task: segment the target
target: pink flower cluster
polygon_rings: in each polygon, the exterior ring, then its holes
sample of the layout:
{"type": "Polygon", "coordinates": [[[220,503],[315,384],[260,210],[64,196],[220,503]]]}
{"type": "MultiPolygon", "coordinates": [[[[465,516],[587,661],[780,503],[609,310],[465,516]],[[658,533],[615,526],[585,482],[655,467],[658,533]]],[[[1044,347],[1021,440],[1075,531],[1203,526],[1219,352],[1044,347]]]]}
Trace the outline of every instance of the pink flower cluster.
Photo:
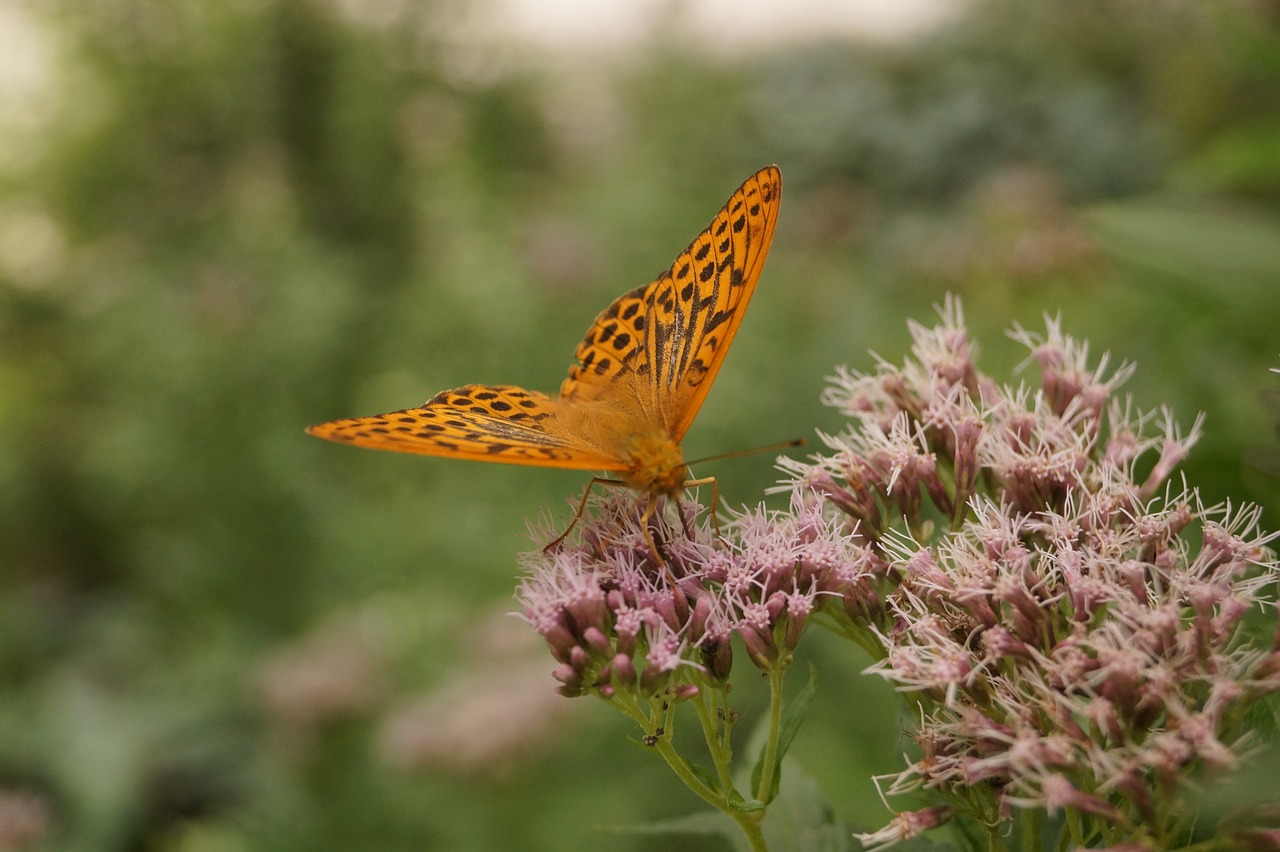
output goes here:
{"type": "Polygon", "coordinates": [[[583,518],[577,542],[551,554],[533,553],[519,594],[527,620],[548,641],[562,693],[684,698],[727,679],[737,645],[763,671],[780,671],[818,611],[826,624],[879,658],[868,670],[895,684],[918,721],[919,756],[887,782],[887,792],[935,791],[935,806],[901,814],[880,832],[861,836],[865,845],[888,845],[958,818],[986,827],[1000,824],[1014,808],[1072,812],[1083,844],[1155,841],[1177,825],[1185,783],[1201,772],[1236,767],[1251,740],[1242,709],[1280,687],[1280,649],[1245,627],[1248,613],[1273,619],[1279,569],[1257,507],[1204,506],[1196,490],[1171,477],[1200,435],[1200,419],[1183,433],[1168,411],[1142,412],[1116,393],[1133,368],[1089,361],[1088,345],[1071,339],[1050,319],[1044,336],[1013,330],[1040,369],[1040,383],[1001,384],[978,371],[958,301],[948,299],[934,328],[911,324],[912,354],[900,367],[882,361],[872,375],[840,371],[824,398],[851,418],[843,433],[821,436],[828,450],[805,460],[781,459],[791,503],[786,511],[749,510],[730,519],[718,536],[693,502],[646,514],[644,497],[598,499],[583,518]],[[649,531],[661,560],[638,524],[650,514],[649,531]]]}
{"type": "MultiPolygon", "coordinates": [[[[912,327],[914,357],[900,368],[882,364],[875,375],[840,373],[826,397],[853,418],[848,432],[825,439],[832,452],[807,463],[787,462],[798,484],[815,488],[854,522],[898,583],[885,592],[886,619],[865,625],[877,635],[885,655],[870,668],[919,703],[921,756],[888,783],[890,795],[922,788],[940,791],[979,819],[998,819],[1010,806],[1075,810],[1114,830],[1158,833],[1177,817],[1178,787],[1200,769],[1233,768],[1249,738],[1239,709],[1280,686],[1280,653],[1250,643],[1241,621],[1249,610],[1273,611],[1278,569],[1256,507],[1204,507],[1195,491],[1168,479],[1199,435],[1200,422],[1181,435],[1168,412],[1139,415],[1113,392],[1132,370],[1087,366],[1087,346],[1065,337],[1054,320],[1043,339],[1019,329],[1012,336],[1029,347],[1043,374],[1039,388],[999,386],[975,370],[957,302],[948,302],[938,328],[912,327]]],[[[898,819],[887,834],[866,835],[867,842],[897,842],[906,823],[898,819]]]]}
{"type": "Polygon", "coordinates": [[[678,699],[693,694],[704,679],[723,683],[733,663],[733,638],[738,638],[752,663],[765,670],[790,654],[814,611],[827,606],[862,616],[879,603],[870,579],[884,564],[837,517],[825,515],[818,506],[793,503],[791,512],[772,512],[761,507],[734,517],[725,526],[720,540],[695,503],[681,502],[679,523],[673,524],[656,511],[648,529],[664,559],[659,564],[640,527],[645,498],[623,495],[600,500],[584,519],[579,543],[546,555],[540,550],[528,556],[527,574],[518,592],[527,621],[544,637],[559,665],[554,674],[566,696],[593,692],[607,698],[621,687],[649,696],[672,691],[678,699]]]}

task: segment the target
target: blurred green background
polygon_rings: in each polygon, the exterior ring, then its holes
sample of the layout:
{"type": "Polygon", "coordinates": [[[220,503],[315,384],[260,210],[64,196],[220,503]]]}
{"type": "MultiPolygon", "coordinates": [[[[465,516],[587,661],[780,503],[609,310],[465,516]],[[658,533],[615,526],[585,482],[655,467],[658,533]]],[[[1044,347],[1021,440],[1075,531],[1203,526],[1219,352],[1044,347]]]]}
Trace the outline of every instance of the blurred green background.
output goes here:
{"type": "MultiPolygon", "coordinates": [[[[734,349],[685,444],[691,458],[839,428],[817,396],[835,364],[871,369],[869,350],[900,361],[909,317],[928,322],[945,292],[961,295],[986,369],[1005,379],[1025,355],[1001,332],[1061,310],[1067,330],[1140,369],[1128,388],[1143,408],[1170,403],[1184,426],[1206,411],[1206,435],[1185,471],[1207,500],[1259,501],[1277,526],[1280,334],[1280,6],[1268,0],[971,2],[954,6],[941,23],[895,39],[723,39],[669,3],[628,46],[539,44],[504,35],[486,4],[371,0],[6,0],[0,10],[0,390],[0,850],[706,849],[706,841],[616,833],[615,828],[698,809],[626,722],[601,705],[552,695],[551,660],[509,611],[528,520],[550,510],[563,519],[584,475],[358,451],[304,437],[307,423],[417,404],[439,390],[473,381],[557,389],[576,343],[598,310],[669,263],[754,168],[778,162],[787,189],[768,267],[734,349]]],[[[816,635],[802,663],[818,664],[820,696],[793,752],[849,823],[871,829],[886,819],[868,776],[900,769],[903,744],[893,698],[844,647],[816,635]]],[[[755,504],[777,476],[766,456],[710,466],[729,505],[755,504]]],[[[762,710],[756,679],[744,675],[737,696],[749,722],[762,710]]]]}

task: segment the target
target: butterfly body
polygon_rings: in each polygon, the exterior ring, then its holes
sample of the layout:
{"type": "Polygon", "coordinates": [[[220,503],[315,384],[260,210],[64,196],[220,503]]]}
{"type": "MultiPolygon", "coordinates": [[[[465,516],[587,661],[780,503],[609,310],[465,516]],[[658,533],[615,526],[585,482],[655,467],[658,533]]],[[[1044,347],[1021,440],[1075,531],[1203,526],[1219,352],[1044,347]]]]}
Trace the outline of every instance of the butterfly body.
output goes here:
{"type": "Polygon", "coordinates": [[[655,432],[635,435],[630,439],[628,452],[629,466],[621,472],[623,482],[635,490],[657,496],[677,497],[683,489],[689,473],[679,444],[666,435],[655,432]]]}
{"type": "Polygon", "coordinates": [[[656,496],[679,496],[689,475],[679,444],[704,400],[753,294],[774,232],[781,191],[781,173],[772,165],[757,172],[737,190],[707,228],[654,281],[625,293],[600,313],[574,353],[575,359],[557,397],[509,385],[468,385],[440,393],[419,407],[371,416],[336,420],[310,427],[307,432],[331,441],[393,451],[523,465],[610,472],[634,490],[656,496]]]}

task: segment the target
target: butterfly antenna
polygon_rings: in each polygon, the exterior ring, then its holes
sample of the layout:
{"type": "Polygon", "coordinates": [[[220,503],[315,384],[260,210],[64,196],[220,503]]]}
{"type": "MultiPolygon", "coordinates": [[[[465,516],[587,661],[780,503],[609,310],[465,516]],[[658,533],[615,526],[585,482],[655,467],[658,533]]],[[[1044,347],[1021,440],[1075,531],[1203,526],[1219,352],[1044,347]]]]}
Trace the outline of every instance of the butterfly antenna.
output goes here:
{"type": "Polygon", "coordinates": [[[734,458],[800,446],[804,445],[804,438],[795,438],[789,440],[753,448],[708,456],[686,462],[687,465],[691,465],[734,458]]]}

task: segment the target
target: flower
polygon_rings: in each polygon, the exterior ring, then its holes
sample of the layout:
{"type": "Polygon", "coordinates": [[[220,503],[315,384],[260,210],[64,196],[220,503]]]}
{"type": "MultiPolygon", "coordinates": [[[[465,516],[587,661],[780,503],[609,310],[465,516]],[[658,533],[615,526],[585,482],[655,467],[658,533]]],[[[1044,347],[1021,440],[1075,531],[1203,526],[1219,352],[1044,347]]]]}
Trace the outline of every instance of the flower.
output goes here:
{"type": "MultiPolygon", "coordinates": [[[[732,658],[732,636],[741,640],[751,661],[764,670],[790,654],[812,616],[823,609],[867,611],[865,580],[873,574],[880,561],[839,518],[824,515],[819,501],[796,494],[789,512],[769,511],[762,506],[731,517],[718,540],[708,517],[683,516],[680,524],[653,512],[651,533],[676,584],[673,588],[639,530],[647,498],[621,494],[594,500],[580,525],[579,542],[547,555],[539,550],[526,555],[526,575],[517,594],[526,620],[545,640],[560,666],[555,673],[565,695],[595,693],[607,699],[624,687],[652,697],[675,685],[726,678],[732,658]]],[[[550,530],[537,534],[550,541],[550,530]]]]}
{"type": "MultiPolygon", "coordinates": [[[[848,430],[826,439],[828,454],[784,464],[794,489],[814,488],[830,511],[871,532],[868,543],[885,562],[884,622],[867,621],[884,654],[867,668],[919,702],[921,757],[888,781],[890,795],[922,788],[946,791],[950,803],[969,790],[973,811],[995,820],[1008,807],[1066,810],[1139,832],[1167,829],[1178,816],[1178,792],[1198,771],[1233,769],[1250,742],[1239,709],[1278,687],[1275,650],[1256,648],[1241,625],[1247,610],[1274,610],[1278,567],[1257,507],[1204,506],[1196,490],[1171,478],[1201,434],[1201,417],[1183,433],[1167,409],[1142,414],[1115,393],[1134,370],[1130,364],[1109,371],[1107,356],[1090,365],[1087,344],[1071,339],[1052,318],[1043,337],[1017,328],[1010,336],[1030,349],[1042,372],[1040,385],[999,385],[973,365],[958,303],[948,299],[936,329],[912,325],[913,355],[901,368],[881,362],[873,376],[840,370],[825,398],[853,418],[848,430]],[[971,788],[979,782],[995,797],[986,801],[971,788]]],[[[899,817],[876,840],[905,837],[899,817]]]]}
{"type": "Polygon", "coordinates": [[[883,849],[924,833],[926,831],[944,824],[951,818],[951,810],[944,807],[931,807],[915,811],[903,812],[896,815],[893,821],[880,830],[870,833],[859,833],[854,835],[866,850],[883,849]]]}

